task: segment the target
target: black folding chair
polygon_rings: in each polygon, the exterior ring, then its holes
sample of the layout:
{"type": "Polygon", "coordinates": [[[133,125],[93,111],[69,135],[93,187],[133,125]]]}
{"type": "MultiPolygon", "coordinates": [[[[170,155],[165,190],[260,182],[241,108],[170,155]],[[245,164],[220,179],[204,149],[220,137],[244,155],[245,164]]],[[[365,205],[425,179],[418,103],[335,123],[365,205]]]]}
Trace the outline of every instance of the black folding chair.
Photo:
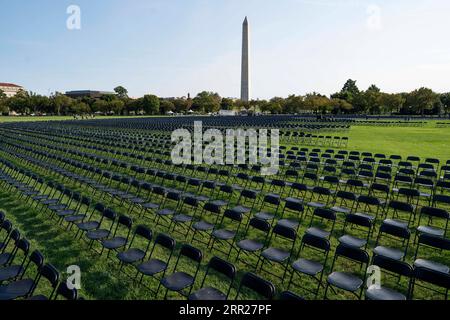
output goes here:
{"type": "Polygon", "coordinates": [[[227,300],[231,290],[236,273],[236,269],[234,265],[228,262],[217,257],[213,257],[208,264],[205,274],[201,284],[201,289],[198,290],[189,295],[188,300],[227,300]],[[215,287],[211,286],[205,287],[205,282],[212,271],[221,275],[225,276],[229,283],[225,292],[223,292],[215,287]]]}
{"type": "MultiPolygon", "coordinates": [[[[181,247],[181,249],[174,267],[174,273],[171,274],[161,279],[160,284],[162,286],[165,288],[165,292],[164,299],[166,299],[169,291],[176,292],[186,297],[190,295],[198,273],[203,256],[202,252],[198,249],[186,244],[181,247]],[[188,264],[184,264],[186,271],[179,271],[181,268],[180,262],[181,258],[187,259],[189,262],[188,264]],[[187,289],[189,289],[187,293],[183,292],[187,289]],[[187,268],[188,265],[192,268],[187,268]]],[[[157,295],[160,287],[157,288],[156,295],[157,295]]]]}
{"type": "MultiPolygon", "coordinates": [[[[270,282],[258,276],[253,273],[246,273],[242,278],[239,286],[235,300],[239,299],[243,294],[242,292],[247,290],[245,289],[250,289],[253,293],[258,295],[260,297],[257,299],[263,298],[267,300],[272,300],[275,295],[275,289],[274,285],[270,282]]],[[[250,299],[246,293],[246,299],[250,299]]],[[[254,299],[256,298],[251,297],[254,299]]]]}

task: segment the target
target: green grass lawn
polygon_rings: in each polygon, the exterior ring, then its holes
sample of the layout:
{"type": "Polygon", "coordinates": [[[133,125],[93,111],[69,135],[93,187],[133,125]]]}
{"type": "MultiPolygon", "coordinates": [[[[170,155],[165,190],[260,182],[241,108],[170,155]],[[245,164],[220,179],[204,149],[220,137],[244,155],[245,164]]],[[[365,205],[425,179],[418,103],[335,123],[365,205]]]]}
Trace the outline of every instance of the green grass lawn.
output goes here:
{"type": "Polygon", "coordinates": [[[426,126],[422,127],[385,127],[363,126],[355,126],[350,129],[348,150],[353,150],[366,151],[374,153],[383,153],[387,155],[396,154],[406,157],[410,155],[415,155],[424,158],[438,158],[442,161],[450,160],[450,127],[444,128],[436,128],[433,121],[426,126]]]}
{"type": "MultiPolygon", "coordinates": [[[[82,286],[81,295],[88,299],[160,299],[164,296],[162,290],[156,298],[152,295],[150,290],[138,284],[118,270],[113,253],[108,260],[105,253],[101,256],[89,249],[85,241],[74,238],[74,233],[69,232],[38,210],[30,208],[28,204],[24,203],[17,198],[18,193],[10,193],[5,190],[0,190],[0,209],[7,211],[7,216],[14,224],[32,243],[32,248],[39,248],[48,259],[52,263],[62,272],[70,265],[75,264],[80,266],[82,270],[82,286]]],[[[349,132],[349,150],[368,151],[375,153],[398,154],[403,156],[416,155],[424,158],[429,157],[440,158],[443,162],[450,158],[450,128],[436,128],[434,123],[430,123],[424,127],[389,127],[355,126],[349,132]]],[[[62,183],[86,196],[92,196],[85,186],[80,186],[70,181],[64,181],[47,170],[39,170],[38,174],[47,179],[62,183]]],[[[150,219],[133,214],[134,225],[143,224],[149,226],[155,233],[168,231],[164,228],[155,226],[154,222],[150,219]]],[[[199,279],[202,279],[207,261],[216,254],[200,243],[194,243],[205,254],[199,279]]],[[[264,273],[265,278],[274,282],[278,291],[287,290],[287,283],[264,273]]],[[[35,167],[8,156],[4,152],[0,152],[0,157],[16,162],[22,168],[36,171],[35,167]]],[[[25,121],[42,120],[60,120],[71,119],[71,117],[25,118],[17,118],[7,118],[25,121]]],[[[430,253],[426,256],[446,264],[448,260],[448,254],[438,254],[430,253]]],[[[128,208],[113,202],[108,203],[118,214],[128,214],[128,208]]],[[[251,268],[247,267],[241,263],[236,263],[239,273],[238,280],[246,270],[251,272],[251,268]]],[[[335,235],[332,239],[332,248],[337,246],[337,238],[341,233],[342,225],[338,225],[335,235]]],[[[303,279],[301,284],[310,289],[315,288],[314,282],[303,279]]],[[[303,235],[310,219],[302,223],[299,234],[303,235]]],[[[181,243],[188,242],[183,236],[175,235],[179,247],[181,243]]],[[[425,291],[421,292],[422,298],[438,298],[425,291]]],[[[157,286],[154,281],[146,280],[145,284],[153,289],[157,286]]],[[[274,266],[270,269],[278,274],[282,273],[280,266],[274,266]]],[[[315,298],[294,287],[292,289],[309,298],[315,298]]],[[[408,253],[407,262],[413,261],[413,249],[408,253]]],[[[230,297],[234,298],[238,282],[236,281],[230,297]]],[[[227,289],[224,283],[217,283],[217,287],[223,290],[227,289]]],[[[325,274],[329,274],[331,261],[329,259],[325,274]]],[[[95,194],[93,201],[105,201],[95,194]]],[[[369,248],[373,248],[375,239],[371,239],[369,248]]],[[[338,298],[349,298],[348,295],[339,294],[338,298]]],[[[234,263],[235,253],[232,253],[230,261],[234,263]]],[[[134,275],[133,269],[128,268],[127,273],[134,275]]],[[[168,272],[173,272],[174,259],[168,272]]],[[[313,257],[315,253],[307,253],[307,257],[313,257]]],[[[323,294],[323,289],[320,289],[319,299],[323,294]]],[[[300,245],[297,240],[295,253],[300,245]]],[[[0,123],[6,118],[0,116],[0,123]]],[[[233,204],[237,199],[236,195],[232,200],[233,204]]],[[[170,295],[171,298],[179,298],[175,295],[170,295]]],[[[197,282],[195,289],[200,288],[197,282]]],[[[396,279],[388,281],[395,283],[396,279]]],[[[250,258],[248,261],[257,262],[250,258]]],[[[81,160],[74,156],[74,160],[81,160]]]]}

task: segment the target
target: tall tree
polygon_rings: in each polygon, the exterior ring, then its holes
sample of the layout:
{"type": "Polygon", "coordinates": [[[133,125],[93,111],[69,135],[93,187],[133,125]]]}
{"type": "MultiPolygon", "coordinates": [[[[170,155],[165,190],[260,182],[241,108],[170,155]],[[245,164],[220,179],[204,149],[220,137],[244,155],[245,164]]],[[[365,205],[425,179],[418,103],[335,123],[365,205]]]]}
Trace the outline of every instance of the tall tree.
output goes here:
{"type": "Polygon", "coordinates": [[[211,112],[215,112],[219,111],[220,107],[221,97],[216,93],[204,91],[198,94],[193,100],[192,108],[194,111],[206,113],[211,112]]]}
{"type": "Polygon", "coordinates": [[[233,99],[227,98],[222,98],[222,100],[220,106],[222,110],[233,110],[235,106],[233,99]]]}
{"type": "Polygon", "coordinates": [[[440,96],[428,88],[423,87],[413,91],[407,95],[406,102],[406,106],[409,107],[410,112],[423,115],[432,113],[434,107],[439,100],[440,96]]]}
{"type": "Polygon", "coordinates": [[[170,100],[164,99],[160,101],[160,114],[166,114],[167,112],[175,110],[175,106],[170,100]]]}
{"type": "Polygon", "coordinates": [[[158,113],[159,112],[160,102],[159,98],[155,95],[144,95],[141,102],[142,108],[146,114],[148,114],[153,115],[158,113]]]}
{"type": "Polygon", "coordinates": [[[125,87],[121,86],[117,86],[114,90],[117,94],[117,95],[120,99],[124,99],[128,98],[128,91],[125,87]]]}

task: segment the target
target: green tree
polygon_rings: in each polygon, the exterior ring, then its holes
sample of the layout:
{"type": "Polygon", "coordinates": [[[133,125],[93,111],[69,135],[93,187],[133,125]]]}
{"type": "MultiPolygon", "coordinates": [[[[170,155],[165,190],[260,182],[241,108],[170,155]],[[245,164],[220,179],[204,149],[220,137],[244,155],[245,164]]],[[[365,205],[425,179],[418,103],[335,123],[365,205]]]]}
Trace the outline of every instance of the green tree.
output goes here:
{"type": "Polygon", "coordinates": [[[440,100],[447,114],[449,114],[450,112],[450,92],[446,93],[442,93],[440,96],[440,100]]]}
{"type": "Polygon", "coordinates": [[[439,95],[428,88],[423,87],[413,91],[407,95],[406,100],[405,106],[408,107],[407,113],[419,114],[423,115],[432,113],[435,105],[439,101],[440,97],[439,95]]]}
{"type": "Polygon", "coordinates": [[[193,99],[192,109],[195,111],[203,113],[214,112],[220,111],[220,107],[221,97],[216,93],[204,91],[200,93],[193,99]]]}
{"type": "Polygon", "coordinates": [[[109,107],[109,111],[115,112],[114,113],[115,115],[119,115],[123,113],[122,112],[124,108],[125,104],[122,100],[116,99],[115,100],[108,102],[109,107]]]}
{"type": "Polygon", "coordinates": [[[110,107],[109,102],[101,99],[99,99],[95,101],[92,106],[92,111],[95,113],[99,112],[103,114],[105,114],[109,112],[110,111],[110,107]]]}
{"type": "Polygon", "coordinates": [[[177,98],[172,101],[172,102],[174,105],[175,112],[180,113],[184,113],[188,111],[191,108],[192,104],[192,100],[189,99],[177,98]]]}
{"type": "Polygon", "coordinates": [[[381,97],[381,102],[382,108],[385,112],[396,113],[400,113],[401,109],[402,109],[406,99],[402,94],[391,94],[383,93],[381,97]]]}
{"type": "Polygon", "coordinates": [[[68,112],[72,114],[86,114],[91,112],[90,106],[86,103],[85,103],[80,100],[77,100],[72,103],[68,112]]]}
{"type": "Polygon", "coordinates": [[[278,99],[279,100],[275,102],[278,104],[282,107],[284,113],[288,114],[299,113],[303,110],[305,109],[304,97],[301,96],[291,95],[289,97],[284,100],[283,101],[278,99]]]}
{"type": "Polygon", "coordinates": [[[233,99],[227,98],[222,98],[221,105],[220,103],[220,108],[223,110],[233,110],[235,106],[233,99]]]}
{"type": "Polygon", "coordinates": [[[381,112],[381,104],[382,94],[380,89],[375,85],[371,85],[366,91],[362,93],[366,108],[364,111],[371,114],[380,114],[381,112]]]}
{"type": "Polygon", "coordinates": [[[75,101],[71,98],[65,95],[58,92],[57,92],[51,96],[50,99],[53,106],[53,113],[58,115],[70,113],[71,111],[71,106],[75,101]]]}
{"type": "Polygon", "coordinates": [[[142,99],[141,106],[142,110],[147,114],[153,115],[158,113],[159,112],[160,102],[159,98],[155,95],[144,95],[142,99]]]}
{"type": "Polygon", "coordinates": [[[360,94],[360,91],[356,84],[357,80],[348,79],[341,90],[341,91],[332,95],[331,98],[344,100],[351,104],[352,104],[355,97],[360,94]]]}
{"type": "Polygon", "coordinates": [[[117,94],[117,95],[120,99],[124,99],[128,98],[128,91],[125,87],[121,86],[117,86],[114,90],[117,94]]]}
{"type": "Polygon", "coordinates": [[[175,106],[170,100],[164,99],[160,101],[160,114],[166,114],[167,112],[175,110],[175,106]]]}

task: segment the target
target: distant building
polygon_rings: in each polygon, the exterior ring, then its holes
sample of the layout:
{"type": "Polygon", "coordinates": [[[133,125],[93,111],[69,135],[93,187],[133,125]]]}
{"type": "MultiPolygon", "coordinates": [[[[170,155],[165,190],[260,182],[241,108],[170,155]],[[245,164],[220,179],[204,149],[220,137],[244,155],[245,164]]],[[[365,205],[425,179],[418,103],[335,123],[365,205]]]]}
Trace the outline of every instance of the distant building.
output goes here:
{"type": "Polygon", "coordinates": [[[67,96],[75,99],[78,98],[87,97],[96,98],[100,98],[105,95],[116,95],[116,93],[114,92],[102,91],[82,90],[77,90],[75,91],[68,91],[64,94],[67,96]]]}
{"type": "Polygon", "coordinates": [[[15,84],[9,83],[0,83],[0,90],[4,92],[5,93],[7,97],[12,97],[16,95],[20,90],[25,90],[23,87],[15,84]]]}

